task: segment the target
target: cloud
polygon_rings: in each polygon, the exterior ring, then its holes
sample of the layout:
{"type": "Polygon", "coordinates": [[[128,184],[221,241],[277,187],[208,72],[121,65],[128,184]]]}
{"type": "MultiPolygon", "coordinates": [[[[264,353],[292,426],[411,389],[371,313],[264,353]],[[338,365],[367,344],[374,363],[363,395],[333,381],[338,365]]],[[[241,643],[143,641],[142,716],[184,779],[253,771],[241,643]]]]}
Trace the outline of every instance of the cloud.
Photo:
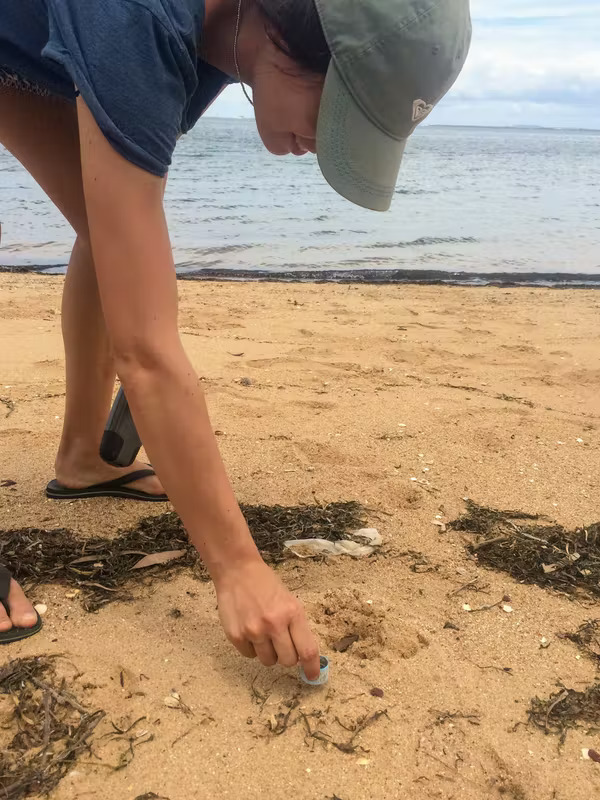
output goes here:
{"type": "MultiPolygon", "coordinates": [[[[600,0],[471,0],[474,31],[472,47],[466,67],[452,91],[431,116],[429,122],[441,124],[544,125],[563,127],[600,127],[600,0]]],[[[220,116],[252,116],[252,110],[236,85],[227,90],[209,112],[220,116]]]]}

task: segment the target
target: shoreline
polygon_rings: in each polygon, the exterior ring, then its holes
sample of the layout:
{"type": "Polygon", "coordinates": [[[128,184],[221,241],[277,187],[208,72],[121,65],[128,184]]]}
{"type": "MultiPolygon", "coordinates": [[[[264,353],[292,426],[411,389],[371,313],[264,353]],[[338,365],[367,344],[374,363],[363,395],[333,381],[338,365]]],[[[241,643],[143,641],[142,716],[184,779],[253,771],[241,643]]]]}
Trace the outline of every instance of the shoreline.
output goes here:
{"type": "MultiPolygon", "coordinates": [[[[600,273],[571,273],[557,272],[549,273],[527,272],[521,273],[493,272],[487,273],[444,270],[392,270],[388,269],[336,270],[308,270],[280,271],[233,269],[219,269],[183,266],[176,266],[177,279],[189,281],[319,284],[358,285],[448,286],[482,288],[490,287],[507,288],[596,289],[600,289],[600,273]]],[[[62,262],[52,265],[20,265],[0,264],[0,274],[36,274],[48,276],[64,275],[67,268],[62,262]]]]}

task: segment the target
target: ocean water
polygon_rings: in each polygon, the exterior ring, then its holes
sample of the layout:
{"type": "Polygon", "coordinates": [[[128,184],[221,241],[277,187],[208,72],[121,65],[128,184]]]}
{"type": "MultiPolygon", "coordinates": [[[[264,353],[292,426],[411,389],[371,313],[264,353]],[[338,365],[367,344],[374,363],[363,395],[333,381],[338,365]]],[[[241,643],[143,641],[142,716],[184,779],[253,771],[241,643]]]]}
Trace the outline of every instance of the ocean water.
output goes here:
{"type": "MultiPolygon", "coordinates": [[[[373,280],[446,280],[452,282],[511,282],[600,285],[600,132],[505,129],[422,127],[410,140],[391,212],[380,214],[357,208],[336,195],[323,180],[314,156],[277,158],[264,150],[251,120],[205,119],[179,144],[169,177],[166,206],[177,268],[182,277],[211,276],[373,280]]],[[[0,148],[0,266],[63,270],[74,238],[71,229],[22,168],[0,148]]]]}

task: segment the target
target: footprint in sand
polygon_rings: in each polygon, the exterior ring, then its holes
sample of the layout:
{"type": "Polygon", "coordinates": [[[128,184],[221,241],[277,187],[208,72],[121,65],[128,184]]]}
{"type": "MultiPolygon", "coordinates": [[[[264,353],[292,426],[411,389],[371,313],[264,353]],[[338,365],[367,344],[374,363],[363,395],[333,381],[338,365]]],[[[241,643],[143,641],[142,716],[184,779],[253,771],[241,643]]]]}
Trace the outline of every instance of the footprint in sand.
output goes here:
{"type": "Polygon", "coordinates": [[[328,647],[339,652],[345,652],[357,658],[370,660],[379,657],[410,659],[417,655],[423,648],[428,646],[427,638],[409,623],[405,622],[388,609],[381,606],[375,601],[370,602],[357,590],[332,590],[327,592],[314,611],[313,617],[316,623],[316,630],[328,647]]]}

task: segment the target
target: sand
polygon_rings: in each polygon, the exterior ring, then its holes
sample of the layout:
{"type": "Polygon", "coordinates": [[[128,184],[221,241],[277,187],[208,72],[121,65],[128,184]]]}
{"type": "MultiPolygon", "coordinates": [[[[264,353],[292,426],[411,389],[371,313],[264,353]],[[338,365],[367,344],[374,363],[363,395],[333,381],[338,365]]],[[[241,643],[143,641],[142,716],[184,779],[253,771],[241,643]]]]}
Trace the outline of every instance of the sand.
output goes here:
{"type": "MultiPolygon", "coordinates": [[[[85,757],[61,783],[53,798],[135,798],[150,792],[174,800],[225,798],[295,800],[414,798],[541,800],[590,800],[600,794],[600,765],[581,759],[582,747],[600,747],[600,734],[571,732],[561,750],[557,738],[524,726],[530,697],[551,695],[559,682],[580,690],[596,680],[595,665],[555,634],[575,629],[599,609],[483,569],[466,553],[466,535],[442,531],[432,522],[459,516],[466,497],[491,506],[543,513],[569,527],[597,521],[600,466],[600,293],[581,291],[443,287],[225,284],[180,282],[182,340],[205,384],[215,429],[239,499],[245,503],[284,504],[357,500],[369,508],[369,522],[383,533],[387,552],[373,560],[289,561],[280,570],[285,581],[304,600],[332,666],[328,690],[301,689],[300,708],[341,743],[352,737],[348,729],[363,715],[388,710],[354,740],[360,749],[351,755],[308,738],[302,720],[278,736],[267,735],[299,687],[294,671],[264,668],[239,656],[226,642],[216,619],[214,589],[187,573],[95,614],[86,614],[63,586],[40,586],[33,598],[49,605],[41,635],[2,651],[3,659],[38,653],[68,653],[89,687],[80,691],[87,707],[105,709],[111,720],[146,718],[142,725],[155,739],[138,747],[128,768],[113,772],[119,751],[94,745],[105,766],[85,757]],[[329,645],[353,627],[361,634],[361,646],[340,655],[329,645]],[[468,614],[462,608],[497,602],[508,593],[513,610],[468,614]],[[178,691],[194,716],[163,705],[171,690],[178,691]],[[451,592],[476,578],[486,591],[451,592]],[[267,700],[258,704],[252,686],[267,700]]],[[[61,428],[64,394],[59,308],[62,278],[2,274],[0,282],[0,477],[17,485],[0,489],[0,528],[66,526],[85,534],[108,534],[169,507],[104,500],[59,504],[43,498],[61,428]]]]}

